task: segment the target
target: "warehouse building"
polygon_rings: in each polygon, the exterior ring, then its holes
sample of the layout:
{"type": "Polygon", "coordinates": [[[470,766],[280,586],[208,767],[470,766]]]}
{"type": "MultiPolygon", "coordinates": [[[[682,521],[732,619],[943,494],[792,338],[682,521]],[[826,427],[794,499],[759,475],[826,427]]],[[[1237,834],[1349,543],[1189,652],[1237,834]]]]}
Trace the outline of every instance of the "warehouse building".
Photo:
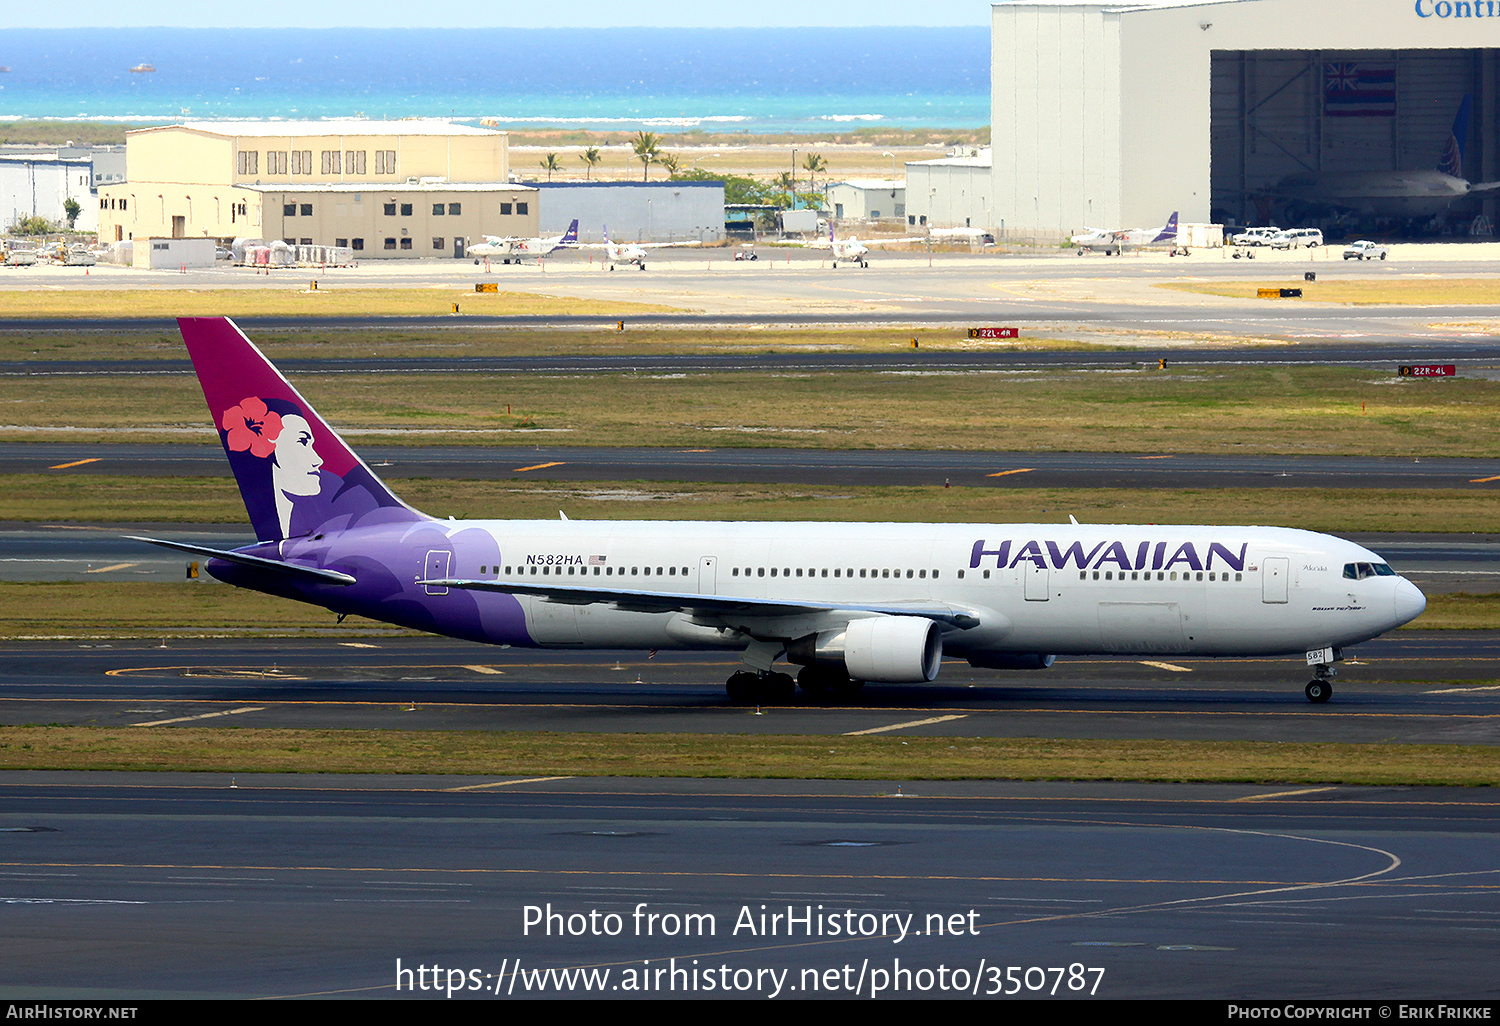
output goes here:
{"type": "Polygon", "coordinates": [[[510,183],[506,134],[436,121],[191,123],[127,133],[128,181],[99,189],[98,213],[101,241],[116,242],[149,237],[283,240],[294,245],[349,246],[359,258],[434,256],[463,257],[468,241],[485,235],[536,236],[539,215],[536,190],[510,183]]]}
{"type": "Polygon", "coordinates": [[[719,241],[725,234],[724,185],[722,181],[672,180],[641,182],[526,182],[542,194],[541,234],[550,236],[564,232],[575,218],[579,223],[579,241],[601,242],[606,225],[612,241],[663,242],[694,240],[705,243],[719,241]]]}
{"type": "Polygon", "coordinates": [[[96,200],[92,185],[93,173],[90,160],[83,158],[65,158],[52,153],[12,153],[0,154],[0,229],[9,230],[19,222],[31,217],[41,217],[58,225],[67,225],[67,203],[71,198],[81,210],[74,227],[80,231],[94,231],[96,200]]]}
{"type": "Polygon", "coordinates": [[[1459,184],[1500,180],[1500,3],[1495,0],[1157,0],[1113,4],[1072,0],[1003,0],[992,5],[992,92],[993,206],[987,215],[976,202],[962,216],[1061,237],[1086,225],[1112,227],[1159,225],[1176,209],[1184,222],[1263,223],[1271,219],[1431,219],[1433,223],[1464,224],[1480,213],[1495,217],[1494,199],[1466,195],[1469,186],[1447,182],[1455,196],[1401,204],[1366,194],[1442,187],[1393,184],[1398,173],[1443,171],[1459,184]],[[1471,98],[1461,162],[1444,158],[1465,96],[1471,98]]]}

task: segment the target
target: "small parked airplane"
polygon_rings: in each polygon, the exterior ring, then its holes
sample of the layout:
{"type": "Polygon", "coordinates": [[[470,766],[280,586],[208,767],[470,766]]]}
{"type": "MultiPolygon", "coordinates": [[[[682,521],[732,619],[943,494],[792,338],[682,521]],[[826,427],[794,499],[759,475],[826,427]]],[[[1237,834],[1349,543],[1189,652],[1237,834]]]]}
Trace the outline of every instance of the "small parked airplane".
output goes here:
{"type": "Polygon", "coordinates": [[[1121,255],[1128,249],[1139,249],[1152,246],[1168,245],[1171,255],[1187,254],[1187,248],[1177,246],[1178,226],[1178,212],[1174,211],[1164,225],[1157,228],[1119,229],[1104,229],[1086,228],[1085,233],[1071,238],[1072,243],[1077,247],[1079,255],[1092,251],[1099,251],[1107,255],[1121,255]]]}
{"type": "Polygon", "coordinates": [[[646,269],[646,261],[649,250],[665,248],[676,248],[702,245],[699,240],[659,243],[630,243],[612,242],[609,238],[607,225],[603,225],[603,240],[602,244],[584,243],[578,244],[578,248],[602,248],[606,250],[604,262],[610,264],[610,270],[614,270],[617,264],[636,264],[641,271],[646,269]]]}
{"type": "Polygon", "coordinates": [[[485,242],[468,247],[467,255],[478,258],[500,257],[503,263],[521,263],[523,258],[538,259],[549,255],[559,249],[577,246],[579,220],[574,219],[565,233],[549,238],[529,238],[484,236],[485,242]]]}
{"type": "Polygon", "coordinates": [[[391,492],[229,318],[180,318],[179,325],[258,541],[233,550],[143,537],[137,540],[203,556],[210,575],[235,585],[433,633],[489,644],[580,649],[720,649],[740,652],[745,667],[728,678],[727,693],[736,702],[786,702],[798,686],[811,695],[852,694],[865,682],[924,683],[937,678],[945,652],[983,668],[1046,668],[1057,655],[1255,656],[1304,655],[1314,675],[1304,692],[1312,702],[1326,701],[1341,649],[1395,629],[1423,612],[1425,596],[1372,552],[1352,542],[1307,531],[1261,527],[1134,525],[678,522],[624,521],[440,520],[417,511],[391,492]],[[772,667],[782,657],[801,667],[796,679],[772,667]]]}

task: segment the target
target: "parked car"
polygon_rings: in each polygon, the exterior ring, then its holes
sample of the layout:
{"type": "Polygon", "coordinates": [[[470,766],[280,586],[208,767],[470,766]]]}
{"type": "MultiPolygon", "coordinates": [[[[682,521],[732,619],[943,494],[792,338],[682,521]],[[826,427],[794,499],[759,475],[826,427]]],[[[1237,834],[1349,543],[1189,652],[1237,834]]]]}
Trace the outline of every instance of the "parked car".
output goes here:
{"type": "Polygon", "coordinates": [[[1299,248],[1308,248],[1324,246],[1324,239],[1320,229],[1309,228],[1280,231],[1272,238],[1270,245],[1272,249],[1289,250],[1299,248]]]}
{"type": "Polygon", "coordinates": [[[1276,227],[1253,227],[1232,236],[1231,243],[1238,246],[1249,246],[1256,247],[1269,245],[1273,239],[1281,230],[1276,227]]]}
{"type": "Polygon", "coordinates": [[[1387,248],[1374,242],[1362,239],[1351,244],[1343,250],[1343,260],[1356,259],[1362,260],[1375,259],[1385,260],[1388,253],[1387,248]]]}

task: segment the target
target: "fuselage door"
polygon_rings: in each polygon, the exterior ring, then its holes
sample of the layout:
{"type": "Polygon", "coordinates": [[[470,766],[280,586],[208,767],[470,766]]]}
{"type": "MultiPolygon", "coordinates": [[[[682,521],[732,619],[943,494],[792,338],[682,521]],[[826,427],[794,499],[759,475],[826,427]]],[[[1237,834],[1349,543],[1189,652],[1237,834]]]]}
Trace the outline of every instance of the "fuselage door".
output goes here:
{"type": "Polygon", "coordinates": [[[1289,560],[1287,557],[1267,557],[1262,562],[1262,586],[1264,603],[1288,603],[1289,560]]]}
{"type": "Polygon", "coordinates": [[[716,578],[717,572],[717,558],[712,556],[700,557],[697,590],[699,594],[710,595],[717,594],[716,578]]]}
{"type": "Polygon", "coordinates": [[[1021,564],[1024,586],[1024,596],[1027,601],[1045,601],[1049,600],[1050,578],[1050,569],[1046,566],[1028,560],[1021,564]]]}
{"type": "MultiPolygon", "coordinates": [[[[441,549],[439,550],[429,550],[425,557],[423,573],[423,579],[430,580],[449,578],[452,555],[451,550],[441,549]]],[[[449,589],[445,586],[426,585],[425,590],[427,594],[438,595],[447,594],[449,589]]]]}

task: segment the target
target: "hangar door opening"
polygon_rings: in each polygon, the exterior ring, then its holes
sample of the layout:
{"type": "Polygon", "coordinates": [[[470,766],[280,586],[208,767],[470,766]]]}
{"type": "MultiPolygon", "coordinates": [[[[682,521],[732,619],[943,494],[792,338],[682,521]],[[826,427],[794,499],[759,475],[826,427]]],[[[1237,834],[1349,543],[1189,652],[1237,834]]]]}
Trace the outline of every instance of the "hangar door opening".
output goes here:
{"type": "Polygon", "coordinates": [[[1369,234],[1393,238],[1442,237],[1494,234],[1500,190],[1473,192],[1473,185],[1500,181],[1499,63],[1494,49],[1431,49],[1378,51],[1214,51],[1212,55],[1212,220],[1230,226],[1320,227],[1331,242],[1369,234]],[[1453,146],[1455,123],[1460,120],[1462,146],[1453,146]]]}

